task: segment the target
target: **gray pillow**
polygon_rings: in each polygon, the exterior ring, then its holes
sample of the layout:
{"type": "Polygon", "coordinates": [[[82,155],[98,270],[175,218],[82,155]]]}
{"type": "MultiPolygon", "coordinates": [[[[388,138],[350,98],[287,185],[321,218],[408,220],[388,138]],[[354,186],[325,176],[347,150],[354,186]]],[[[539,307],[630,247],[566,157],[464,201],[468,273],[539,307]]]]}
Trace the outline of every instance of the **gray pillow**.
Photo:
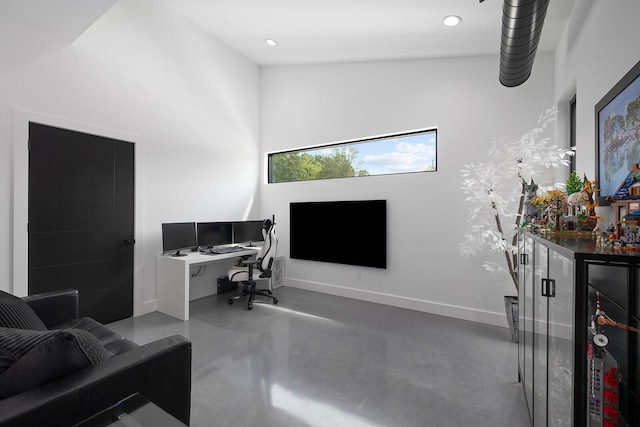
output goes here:
{"type": "Polygon", "coordinates": [[[4,372],[0,372],[0,397],[5,398],[19,393],[49,381],[100,362],[109,358],[110,354],[93,335],[86,331],[74,329],[43,331],[36,331],[8,328],[0,328],[0,364],[4,364],[4,372]]]}
{"type": "Polygon", "coordinates": [[[46,326],[29,305],[20,298],[6,292],[0,290],[0,327],[26,329],[43,331],[47,330],[46,326]]]}
{"type": "Polygon", "coordinates": [[[7,369],[15,363],[15,357],[10,353],[6,350],[0,347],[0,375],[7,369]]]}

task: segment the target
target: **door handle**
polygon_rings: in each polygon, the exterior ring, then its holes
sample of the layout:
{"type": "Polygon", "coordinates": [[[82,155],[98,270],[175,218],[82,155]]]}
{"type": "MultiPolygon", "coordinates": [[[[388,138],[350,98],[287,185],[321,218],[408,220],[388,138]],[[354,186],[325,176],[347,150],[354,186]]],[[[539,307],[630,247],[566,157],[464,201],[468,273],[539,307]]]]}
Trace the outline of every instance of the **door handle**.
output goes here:
{"type": "Polygon", "coordinates": [[[135,243],[135,239],[125,239],[124,241],[123,239],[123,244],[126,245],[134,245],[135,243]]]}
{"type": "Polygon", "coordinates": [[[556,287],[555,280],[553,279],[542,279],[541,294],[542,296],[549,297],[555,297],[556,295],[556,287]]]}
{"type": "Polygon", "coordinates": [[[549,279],[548,282],[547,296],[552,298],[556,296],[556,286],[555,279],[549,279]]]}

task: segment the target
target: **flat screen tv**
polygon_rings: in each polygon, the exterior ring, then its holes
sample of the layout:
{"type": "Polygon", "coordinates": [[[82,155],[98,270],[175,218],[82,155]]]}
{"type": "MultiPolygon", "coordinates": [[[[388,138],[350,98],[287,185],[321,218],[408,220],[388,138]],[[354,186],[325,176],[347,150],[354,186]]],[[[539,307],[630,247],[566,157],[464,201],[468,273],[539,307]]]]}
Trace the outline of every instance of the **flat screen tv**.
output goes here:
{"type": "Polygon", "coordinates": [[[598,204],[607,205],[612,201],[623,199],[640,199],[640,193],[637,188],[640,175],[640,115],[638,108],[640,104],[640,61],[595,105],[596,139],[596,173],[597,185],[600,190],[598,194],[598,204]]]}
{"type": "Polygon", "coordinates": [[[333,263],[386,269],[387,264],[386,235],[386,200],[358,200],[354,201],[296,202],[290,203],[290,258],[333,263]]]}
{"type": "Polygon", "coordinates": [[[233,243],[232,232],[232,222],[199,222],[197,225],[197,234],[198,246],[207,249],[216,246],[225,245],[233,243]]]}
{"type": "Polygon", "coordinates": [[[255,220],[253,221],[244,221],[234,222],[233,225],[234,243],[247,243],[251,244],[254,242],[259,242],[264,240],[263,235],[262,237],[263,220],[255,220]]]}
{"type": "Polygon", "coordinates": [[[196,226],[196,222],[185,222],[183,223],[162,223],[162,235],[163,253],[169,253],[174,252],[172,256],[187,256],[179,251],[197,247],[196,226]]]}

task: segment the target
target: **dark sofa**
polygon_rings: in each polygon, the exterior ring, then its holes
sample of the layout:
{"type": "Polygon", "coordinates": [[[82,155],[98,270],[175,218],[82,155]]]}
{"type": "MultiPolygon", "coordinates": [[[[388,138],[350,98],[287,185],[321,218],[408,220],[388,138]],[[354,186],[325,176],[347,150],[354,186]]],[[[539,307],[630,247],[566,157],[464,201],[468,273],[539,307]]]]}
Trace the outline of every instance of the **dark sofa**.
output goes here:
{"type": "Polygon", "coordinates": [[[0,291],[0,344],[0,380],[0,426],[71,426],[111,406],[134,393],[139,393],[187,425],[190,417],[191,369],[191,342],[179,335],[165,338],[140,346],[90,318],[78,318],[79,296],[77,290],[64,290],[25,297],[21,299],[0,291]],[[21,353],[18,346],[31,343],[32,347],[21,353]],[[75,366],[69,369],[67,361],[63,358],[72,358],[75,366]],[[35,386],[21,391],[29,381],[35,381],[35,386]],[[65,370],[60,377],[55,369],[65,370]],[[6,339],[12,334],[19,338],[6,339]],[[16,373],[21,362],[24,367],[16,373]]]}

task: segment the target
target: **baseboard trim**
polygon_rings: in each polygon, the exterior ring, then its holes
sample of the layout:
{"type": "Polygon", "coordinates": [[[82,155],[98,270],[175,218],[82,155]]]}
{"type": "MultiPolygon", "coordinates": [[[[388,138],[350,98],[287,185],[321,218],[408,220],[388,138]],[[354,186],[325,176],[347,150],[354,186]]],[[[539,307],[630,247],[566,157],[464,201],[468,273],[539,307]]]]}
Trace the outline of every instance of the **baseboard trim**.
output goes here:
{"type": "Polygon", "coordinates": [[[333,295],[350,298],[402,308],[470,321],[508,328],[508,326],[505,313],[490,312],[466,307],[451,305],[375,292],[322,283],[289,278],[285,279],[286,286],[333,295]]]}
{"type": "Polygon", "coordinates": [[[139,316],[157,311],[157,302],[154,298],[153,300],[146,301],[134,309],[134,317],[138,317],[139,316]]]}

